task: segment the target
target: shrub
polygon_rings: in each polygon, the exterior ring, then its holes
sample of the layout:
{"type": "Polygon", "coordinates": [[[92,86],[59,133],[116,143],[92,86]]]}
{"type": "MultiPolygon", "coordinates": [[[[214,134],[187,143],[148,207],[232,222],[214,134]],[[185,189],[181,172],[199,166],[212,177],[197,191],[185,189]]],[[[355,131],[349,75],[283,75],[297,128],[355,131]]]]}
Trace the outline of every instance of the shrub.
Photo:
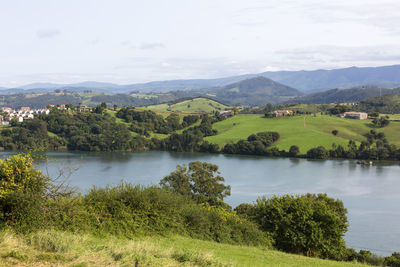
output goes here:
{"type": "Polygon", "coordinates": [[[347,211],[344,207],[342,201],[330,198],[325,194],[307,194],[298,196],[286,195],[279,197],[275,196],[269,199],[264,197],[258,199],[250,215],[260,226],[263,230],[272,234],[277,248],[284,251],[294,253],[300,253],[309,256],[316,256],[341,260],[346,252],[345,243],[343,237],[348,227],[347,219],[346,215],[347,211]]]}
{"type": "Polygon", "coordinates": [[[0,160],[0,226],[5,224],[17,226],[24,228],[29,228],[34,227],[35,224],[41,216],[40,212],[41,204],[43,203],[46,192],[49,185],[49,179],[47,176],[43,175],[41,171],[34,168],[33,159],[30,154],[20,154],[9,157],[5,160],[0,160]]]}

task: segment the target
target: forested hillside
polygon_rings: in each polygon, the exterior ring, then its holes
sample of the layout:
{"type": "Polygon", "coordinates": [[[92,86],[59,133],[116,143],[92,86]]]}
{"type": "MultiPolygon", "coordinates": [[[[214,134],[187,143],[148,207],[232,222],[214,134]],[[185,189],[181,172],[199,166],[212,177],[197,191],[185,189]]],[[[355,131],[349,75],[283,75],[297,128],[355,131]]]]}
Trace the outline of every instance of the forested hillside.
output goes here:
{"type": "Polygon", "coordinates": [[[321,104],[340,103],[349,102],[358,102],[369,98],[376,97],[382,95],[389,95],[400,94],[400,88],[389,89],[385,88],[373,87],[356,87],[358,88],[344,89],[334,89],[322,92],[314,93],[292,99],[286,102],[290,103],[321,104]]]}
{"type": "Polygon", "coordinates": [[[386,95],[384,96],[366,99],[362,101],[358,104],[358,110],[368,112],[378,112],[388,114],[399,114],[400,112],[400,95],[386,95]]]}
{"type": "Polygon", "coordinates": [[[107,94],[96,92],[68,92],[70,91],[62,92],[57,90],[57,92],[47,93],[14,94],[10,95],[0,95],[0,106],[5,106],[17,109],[23,106],[27,106],[33,108],[44,108],[49,104],[57,105],[60,104],[68,104],[70,103],[76,106],[80,103],[90,106],[95,106],[104,102],[110,106],[116,105],[119,106],[144,106],[168,102],[182,98],[193,96],[195,94],[183,92],[172,92],[160,94],[140,94],[136,93],[126,94],[107,94]]]}
{"type": "Polygon", "coordinates": [[[209,89],[208,91],[215,94],[215,98],[222,102],[234,105],[242,105],[259,106],[264,105],[267,103],[279,103],[303,94],[297,90],[263,77],[256,77],[254,78],[248,79],[222,87],[209,89]]]}

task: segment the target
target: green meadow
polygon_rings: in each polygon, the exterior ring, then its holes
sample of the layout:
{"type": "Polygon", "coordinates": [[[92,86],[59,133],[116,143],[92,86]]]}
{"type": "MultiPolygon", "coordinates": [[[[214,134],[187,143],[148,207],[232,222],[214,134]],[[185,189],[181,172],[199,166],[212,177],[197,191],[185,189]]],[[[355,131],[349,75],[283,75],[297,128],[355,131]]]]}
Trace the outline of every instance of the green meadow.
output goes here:
{"type": "Polygon", "coordinates": [[[306,115],[289,117],[271,118],[264,118],[263,115],[257,114],[255,115],[238,115],[220,122],[214,124],[213,128],[219,131],[216,136],[212,136],[205,138],[209,142],[218,144],[221,147],[228,143],[236,142],[242,139],[246,139],[250,134],[267,131],[277,131],[280,135],[280,139],[276,144],[277,148],[287,150],[293,145],[297,145],[302,153],[304,153],[311,148],[319,146],[323,146],[330,149],[333,143],[340,144],[346,146],[349,140],[354,140],[360,142],[367,139],[363,136],[372,129],[374,129],[379,132],[384,132],[389,142],[400,146],[400,122],[392,121],[386,128],[373,128],[370,120],[357,120],[341,118],[335,116],[323,115],[306,115]],[[338,130],[337,137],[332,134],[332,130],[338,130]]]}
{"type": "Polygon", "coordinates": [[[340,262],[307,257],[254,247],[232,245],[200,240],[173,235],[165,237],[149,236],[130,239],[113,236],[97,236],[86,233],[74,233],[50,230],[46,230],[24,235],[20,235],[10,231],[0,231],[0,266],[67,266],[76,267],[105,266],[255,266],[323,266],[331,267],[338,266],[368,266],[351,262],[340,262]]]}

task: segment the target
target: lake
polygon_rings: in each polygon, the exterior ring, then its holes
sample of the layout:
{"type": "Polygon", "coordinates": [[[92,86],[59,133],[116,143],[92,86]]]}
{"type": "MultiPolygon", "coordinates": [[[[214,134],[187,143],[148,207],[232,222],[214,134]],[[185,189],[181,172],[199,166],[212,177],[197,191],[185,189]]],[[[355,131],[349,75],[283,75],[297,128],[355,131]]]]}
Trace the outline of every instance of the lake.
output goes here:
{"type": "MultiPolygon", "coordinates": [[[[108,184],[118,184],[123,180],[134,184],[149,185],[157,185],[161,178],[173,171],[178,164],[186,164],[193,160],[206,161],[218,165],[222,175],[228,184],[232,186],[231,195],[225,199],[232,207],[244,202],[252,203],[258,197],[264,195],[268,196],[284,194],[325,193],[332,197],[341,199],[348,210],[348,215],[350,226],[345,238],[348,246],[357,249],[366,249],[381,255],[388,255],[395,251],[400,251],[400,165],[395,163],[380,163],[370,167],[358,165],[355,161],[343,160],[313,161],[302,159],[276,158],[213,154],[193,153],[151,152],[121,152],[99,153],[73,152],[47,152],[52,161],[48,165],[49,173],[54,176],[60,167],[71,171],[70,184],[76,186],[84,193],[92,186],[102,187],[108,184]]],[[[2,157],[8,156],[11,152],[1,152],[2,157]]],[[[44,163],[40,168],[45,169],[44,163]]]]}

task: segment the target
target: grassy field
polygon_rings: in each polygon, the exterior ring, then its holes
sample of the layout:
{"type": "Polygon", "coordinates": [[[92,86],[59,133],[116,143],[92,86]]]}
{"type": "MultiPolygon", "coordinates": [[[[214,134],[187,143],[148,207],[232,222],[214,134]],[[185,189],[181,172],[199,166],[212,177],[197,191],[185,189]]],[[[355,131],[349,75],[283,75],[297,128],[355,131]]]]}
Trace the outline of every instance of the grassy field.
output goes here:
{"type": "Polygon", "coordinates": [[[216,110],[223,110],[229,108],[228,106],[222,104],[212,100],[205,98],[195,98],[195,99],[183,101],[175,104],[170,105],[166,104],[163,104],[148,106],[148,109],[159,111],[171,111],[175,112],[194,113],[210,113],[216,110]]]}
{"type": "Polygon", "coordinates": [[[237,246],[199,240],[177,236],[165,237],[145,237],[134,239],[117,238],[112,236],[99,237],[87,234],[77,234],[55,231],[44,231],[22,236],[4,230],[0,235],[0,266],[72,266],[76,267],[91,266],[136,266],[173,266],[296,266],[366,266],[360,264],[330,261],[306,257],[253,247],[237,246]]]}
{"type": "MultiPolygon", "coordinates": [[[[372,129],[370,120],[358,120],[346,119],[333,116],[322,115],[312,116],[314,115],[274,118],[265,118],[261,115],[238,115],[223,121],[214,124],[213,128],[218,130],[218,135],[205,138],[210,142],[222,146],[228,143],[236,142],[241,139],[245,139],[250,135],[254,133],[266,131],[275,131],[279,133],[281,137],[276,146],[280,149],[288,150],[291,145],[298,145],[302,153],[304,153],[311,148],[322,145],[327,148],[331,148],[332,143],[347,145],[349,139],[357,141],[365,140],[364,134],[372,129]],[[338,135],[334,137],[331,130],[338,130],[338,135]]],[[[400,145],[400,122],[391,122],[387,127],[375,130],[384,132],[390,143],[400,145]]]]}

